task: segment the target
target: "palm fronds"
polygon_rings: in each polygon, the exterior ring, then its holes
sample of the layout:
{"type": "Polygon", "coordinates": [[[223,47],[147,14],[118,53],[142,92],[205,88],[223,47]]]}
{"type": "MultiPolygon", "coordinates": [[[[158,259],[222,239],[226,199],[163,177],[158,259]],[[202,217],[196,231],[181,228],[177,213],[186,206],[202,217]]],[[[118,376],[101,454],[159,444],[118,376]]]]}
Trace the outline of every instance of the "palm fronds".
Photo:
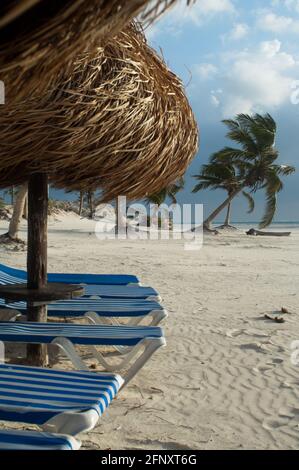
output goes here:
{"type": "Polygon", "coordinates": [[[247,200],[249,208],[247,212],[249,214],[253,212],[255,208],[255,203],[253,198],[250,193],[247,192],[243,190],[242,193],[242,194],[247,200]]]}
{"type": "Polygon", "coordinates": [[[74,58],[87,50],[92,51],[123,29],[133,17],[140,15],[141,20],[146,24],[150,22],[175,3],[175,0],[29,0],[7,0],[0,5],[0,78],[6,85],[6,102],[13,101],[27,96],[33,93],[43,93],[56,78],[67,71],[72,72],[74,58]]]}
{"type": "Polygon", "coordinates": [[[274,217],[276,209],[277,201],[277,195],[283,188],[283,183],[280,179],[275,169],[269,168],[266,175],[265,181],[263,187],[266,192],[266,205],[264,214],[260,223],[260,228],[264,228],[268,226],[272,221],[274,217]]]}
{"type": "Polygon", "coordinates": [[[103,200],[108,201],[119,195],[135,198],[140,198],[166,187],[182,175],[197,152],[198,142],[198,132],[197,125],[180,80],[168,69],[163,61],[147,44],[143,33],[136,25],[132,24],[100,48],[82,54],[73,62],[71,75],[67,72],[61,75],[60,81],[41,97],[30,96],[26,99],[5,105],[5,111],[0,116],[1,157],[0,162],[0,187],[24,183],[32,172],[47,172],[51,183],[55,186],[72,190],[103,189],[103,200]]]}
{"type": "Polygon", "coordinates": [[[184,187],[185,182],[183,177],[182,177],[178,179],[178,180],[166,187],[161,189],[160,191],[153,194],[151,194],[146,198],[146,202],[155,204],[160,205],[165,202],[166,198],[170,198],[172,204],[176,204],[177,202],[177,197],[176,197],[179,191],[181,191],[184,187]]]}
{"type": "Polygon", "coordinates": [[[224,164],[221,162],[216,163],[212,161],[210,164],[202,165],[200,174],[193,176],[200,182],[193,188],[192,192],[195,193],[203,189],[210,189],[212,190],[223,189],[230,193],[234,192],[237,187],[240,186],[241,182],[239,179],[238,173],[235,167],[231,164],[224,164]]]}

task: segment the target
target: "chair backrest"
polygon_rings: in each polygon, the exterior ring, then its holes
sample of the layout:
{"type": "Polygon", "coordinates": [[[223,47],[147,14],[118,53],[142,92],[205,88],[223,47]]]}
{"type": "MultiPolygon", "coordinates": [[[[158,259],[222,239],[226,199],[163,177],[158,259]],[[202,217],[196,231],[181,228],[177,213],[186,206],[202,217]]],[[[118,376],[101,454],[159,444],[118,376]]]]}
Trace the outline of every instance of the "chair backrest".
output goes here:
{"type": "Polygon", "coordinates": [[[81,446],[81,442],[77,439],[71,436],[41,432],[16,430],[10,429],[6,429],[4,430],[0,430],[0,450],[78,450],[81,446]]]}
{"type": "Polygon", "coordinates": [[[22,283],[27,280],[27,276],[25,271],[20,270],[12,268],[9,267],[3,264],[0,264],[0,285],[22,283]]]}

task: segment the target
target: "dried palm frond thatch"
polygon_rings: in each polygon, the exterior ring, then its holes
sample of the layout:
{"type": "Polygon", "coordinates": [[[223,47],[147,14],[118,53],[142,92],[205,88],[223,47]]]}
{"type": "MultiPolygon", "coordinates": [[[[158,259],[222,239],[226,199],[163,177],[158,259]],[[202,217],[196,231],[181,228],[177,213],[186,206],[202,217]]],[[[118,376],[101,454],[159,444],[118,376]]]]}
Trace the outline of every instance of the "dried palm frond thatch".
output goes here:
{"type": "Polygon", "coordinates": [[[6,100],[18,99],[36,91],[42,92],[63,68],[72,67],[73,58],[85,50],[101,45],[100,41],[104,41],[121,30],[134,16],[140,13],[143,21],[149,22],[166,10],[170,6],[177,0],[6,0],[1,2],[0,9],[0,79],[6,83],[6,100]]]}
{"type": "Polygon", "coordinates": [[[158,191],[181,176],[196,153],[198,144],[198,129],[181,82],[166,66],[160,57],[146,43],[144,34],[132,24],[102,47],[83,54],[74,62],[72,75],[61,76],[61,82],[45,95],[37,99],[33,97],[4,107],[0,117],[1,156],[0,161],[0,187],[24,183],[32,172],[47,172],[52,183],[59,187],[75,190],[103,188],[104,200],[109,200],[118,195],[126,195],[131,198],[139,198],[158,191]]]}

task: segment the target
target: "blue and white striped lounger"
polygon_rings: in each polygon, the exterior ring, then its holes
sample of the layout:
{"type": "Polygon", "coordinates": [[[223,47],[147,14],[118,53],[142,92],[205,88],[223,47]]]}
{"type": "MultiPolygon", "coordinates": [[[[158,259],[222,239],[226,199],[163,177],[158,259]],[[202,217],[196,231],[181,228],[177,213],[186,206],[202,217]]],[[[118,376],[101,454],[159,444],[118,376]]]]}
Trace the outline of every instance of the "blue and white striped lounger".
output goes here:
{"type": "MultiPolygon", "coordinates": [[[[48,307],[49,315],[66,317],[83,316],[87,313],[94,312],[98,315],[87,315],[93,323],[103,323],[103,319],[110,317],[110,324],[113,318],[121,317],[129,319],[129,324],[136,325],[145,317],[149,319],[150,326],[156,326],[168,315],[159,303],[153,300],[147,300],[142,298],[134,297],[130,298],[130,293],[125,298],[125,292],[133,291],[137,292],[138,289],[144,289],[149,293],[156,294],[156,291],[150,292],[151,288],[136,287],[130,286],[93,286],[91,285],[86,287],[88,294],[97,297],[100,295],[101,298],[92,298],[85,296],[76,299],[53,303],[48,307]],[[124,294],[124,298],[118,297],[124,294]],[[113,297],[113,290],[116,295],[113,297]],[[118,293],[115,291],[119,289],[118,293]]],[[[4,285],[20,283],[24,283],[24,279],[13,276],[3,271],[0,264],[0,285],[4,285]]],[[[23,312],[27,305],[23,301],[6,306],[23,312]]],[[[0,308],[6,308],[5,302],[0,300],[0,308]]],[[[114,323],[119,324],[115,319],[114,323]]],[[[5,269],[10,271],[10,268],[5,269]]]]}
{"type": "MultiPolygon", "coordinates": [[[[106,285],[119,285],[139,284],[139,280],[136,276],[132,275],[106,274],[98,274],[54,273],[48,273],[48,282],[67,283],[77,284],[106,285]]],[[[18,278],[23,280],[23,281],[27,279],[27,273],[23,270],[18,269],[9,267],[3,264],[0,264],[0,271],[9,275],[14,276],[18,278]]]]}
{"type": "MultiPolygon", "coordinates": [[[[150,326],[154,326],[161,322],[167,315],[167,311],[157,302],[153,301],[120,299],[95,299],[81,298],[79,299],[65,300],[52,303],[48,305],[48,316],[52,317],[75,318],[85,317],[93,323],[98,324],[106,323],[106,319],[113,319],[117,325],[117,318],[129,319],[128,325],[136,325],[145,317],[150,319],[150,326]]],[[[0,309],[11,309],[16,310],[25,315],[26,315],[27,307],[26,303],[22,301],[10,303],[7,304],[3,299],[0,299],[0,309]]]]}
{"type": "MultiPolygon", "coordinates": [[[[150,287],[144,287],[137,284],[120,285],[110,284],[97,285],[80,282],[79,284],[85,288],[84,297],[88,297],[95,296],[103,298],[118,298],[141,299],[149,298],[152,300],[159,300],[160,298],[158,292],[154,289],[150,287]]],[[[0,285],[23,283],[27,281],[27,273],[24,271],[16,269],[0,264],[0,285]]]]}
{"type": "Polygon", "coordinates": [[[69,358],[74,366],[80,370],[89,370],[87,365],[81,359],[76,350],[74,345],[85,345],[92,351],[93,355],[104,368],[107,371],[115,371],[119,372],[123,371],[122,376],[124,380],[124,384],[127,384],[144,365],[158,348],[166,344],[162,328],[156,327],[140,327],[97,325],[83,325],[79,324],[22,322],[0,322],[0,341],[5,342],[16,342],[36,344],[55,344],[59,346],[69,358]],[[116,357],[117,363],[109,361],[103,355],[97,348],[101,346],[111,346],[123,348],[123,358],[116,357]],[[141,350],[142,352],[138,357],[141,350]]]}
{"type": "Polygon", "coordinates": [[[124,382],[119,375],[77,371],[65,371],[17,365],[0,364],[0,420],[34,424],[40,426],[44,431],[57,433],[68,434],[75,436],[81,432],[93,429],[98,420],[117,393],[124,382]]]}
{"type": "Polygon", "coordinates": [[[84,287],[84,297],[94,297],[115,299],[138,299],[161,300],[159,293],[154,289],[150,287],[146,287],[137,285],[120,286],[110,285],[101,286],[91,285],[85,285],[81,283],[82,287],[84,287]]]}
{"type": "Polygon", "coordinates": [[[81,446],[81,442],[72,436],[42,432],[32,431],[10,430],[0,430],[0,450],[78,450],[81,446]]]}

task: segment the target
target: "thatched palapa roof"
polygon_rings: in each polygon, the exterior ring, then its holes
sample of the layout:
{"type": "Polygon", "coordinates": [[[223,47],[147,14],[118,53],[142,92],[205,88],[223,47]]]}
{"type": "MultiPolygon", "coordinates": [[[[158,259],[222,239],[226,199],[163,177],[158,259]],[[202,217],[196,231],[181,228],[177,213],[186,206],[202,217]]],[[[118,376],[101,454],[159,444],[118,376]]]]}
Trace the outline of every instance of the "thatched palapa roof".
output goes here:
{"type": "MultiPolygon", "coordinates": [[[[71,70],[74,57],[88,48],[90,51],[108,38],[120,31],[132,18],[140,13],[143,22],[150,22],[174,4],[176,0],[6,0],[2,0],[0,7],[0,80],[4,81],[6,86],[6,100],[15,100],[34,92],[42,92],[60,72],[61,68],[71,70]]],[[[188,4],[194,0],[187,0],[188,4]]]]}
{"type": "Polygon", "coordinates": [[[48,93],[37,99],[31,97],[21,102],[6,105],[0,117],[1,156],[0,161],[0,188],[25,182],[32,172],[47,172],[52,183],[58,187],[76,190],[102,188],[104,192],[104,200],[109,200],[118,195],[126,195],[131,198],[139,198],[158,191],[183,174],[197,151],[198,132],[196,123],[181,82],[166,66],[160,57],[147,44],[143,33],[133,24],[95,51],[84,53],[74,62],[72,76],[62,76],[59,83],[48,93]]]}

